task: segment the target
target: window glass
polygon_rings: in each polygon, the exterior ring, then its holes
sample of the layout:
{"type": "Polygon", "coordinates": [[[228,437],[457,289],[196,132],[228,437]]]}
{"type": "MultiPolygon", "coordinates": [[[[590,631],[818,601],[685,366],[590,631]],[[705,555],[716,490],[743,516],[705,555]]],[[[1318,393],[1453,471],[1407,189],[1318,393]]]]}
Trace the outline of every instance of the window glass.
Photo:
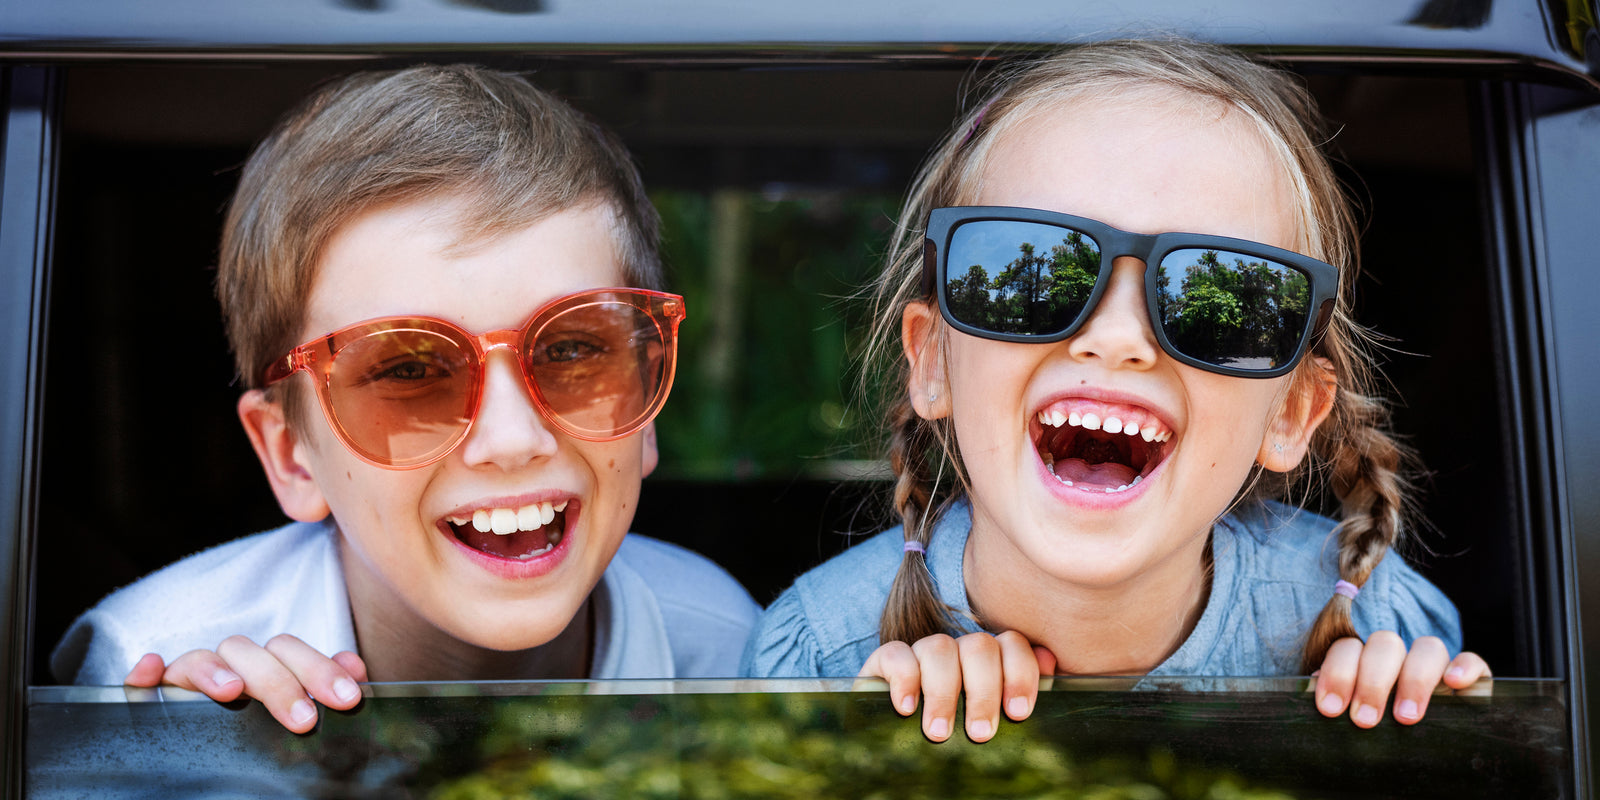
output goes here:
{"type": "Polygon", "coordinates": [[[553,797],[853,797],[1268,798],[1561,796],[1570,770],[1566,692],[1559,682],[1500,680],[1487,697],[1435,696],[1424,722],[1408,729],[1388,721],[1369,731],[1308,715],[1311,702],[1300,679],[1060,679],[1041,695],[1032,720],[1003,724],[995,739],[979,746],[958,737],[937,746],[923,738],[915,718],[899,718],[880,689],[849,691],[852,681],[646,681],[540,684],[375,684],[356,711],[324,714],[318,731],[305,737],[286,733],[255,703],[235,711],[185,692],[67,687],[34,688],[30,697],[25,786],[29,797],[153,795],[383,796],[401,791],[438,798],[553,797]]]}

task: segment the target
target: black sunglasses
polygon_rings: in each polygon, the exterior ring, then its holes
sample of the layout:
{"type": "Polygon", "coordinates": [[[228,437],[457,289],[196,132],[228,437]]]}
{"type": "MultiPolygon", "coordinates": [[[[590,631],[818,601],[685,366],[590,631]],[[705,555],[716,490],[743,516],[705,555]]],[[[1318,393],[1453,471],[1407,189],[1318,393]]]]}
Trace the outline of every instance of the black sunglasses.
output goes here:
{"type": "Polygon", "coordinates": [[[959,331],[987,339],[1026,343],[1056,343],[1075,334],[1094,310],[1109,282],[1115,257],[1130,256],[1145,262],[1145,294],[1152,327],[1163,350],[1184,364],[1229,376],[1263,378],[1287,374],[1318,341],[1332,312],[1338,279],[1336,267],[1300,254],[1248,240],[1191,233],[1134,234],[1091,219],[1037,209],[971,206],[934,209],[930,214],[924,246],[924,296],[936,296],[944,319],[959,331]]]}

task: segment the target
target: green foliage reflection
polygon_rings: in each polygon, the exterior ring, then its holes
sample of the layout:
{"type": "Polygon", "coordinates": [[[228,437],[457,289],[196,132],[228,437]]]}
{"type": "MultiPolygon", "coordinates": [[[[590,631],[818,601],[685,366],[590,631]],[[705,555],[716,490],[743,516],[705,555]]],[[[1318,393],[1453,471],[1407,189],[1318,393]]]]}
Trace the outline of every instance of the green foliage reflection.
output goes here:
{"type": "Polygon", "coordinates": [[[1151,800],[1170,798],[1264,800],[1289,797],[1280,792],[1247,785],[1246,780],[1228,771],[1179,762],[1172,752],[1156,744],[1140,756],[1125,754],[1079,756],[1067,741],[1052,741],[1035,726],[1005,726],[995,741],[977,746],[962,738],[934,746],[924,739],[915,719],[897,718],[885,704],[869,703],[864,715],[842,714],[837,700],[800,694],[748,694],[701,698],[716,710],[686,721],[644,696],[597,703],[597,698],[533,698],[498,703],[470,761],[480,766],[468,774],[434,783],[429,796],[445,800],[484,800],[509,797],[576,798],[818,798],[1028,797],[1151,800]]]}
{"type": "MultiPolygon", "coordinates": [[[[1066,328],[1087,303],[1098,275],[1099,251],[1094,242],[1075,230],[1043,253],[1033,242],[1025,241],[1018,244],[1019,256],[999,268],[992,280],[982,264],[973,264],[959,275],[952,262],[947,282],[947,300],[952,314],[958,319],[986,330],[1018,334],[1043,334],[1066,328]]],[[[953,247],[950,259],[961,259],[963,255],[959,247],[953,247]]]]}
{"type": "Polygon", "coordinates": [[[848,348],[864,338],[863,304],[846,299],[876,274],[897,208],[898,198],[831,192],[801,192],[769,197],[753,191],[727,189],[710,192],[660,191],[651,194],[663,217],[664,251],[671,289],[685,295],[689,313],[680,331],[680,361],[672,395],[656,423],[662,455],[660,475],[712,479],[751,478],[813,469],[828,459],[869,459],[877,456],[845,384],[848,348]]]}
{"type": "MultiPolygon", "coordinates": [[[[1170,252],[1156,268],[1156,310],[1167,336],[1180,351],[1209,362],[1262,369],[1278,366],[1292,356],[1307,321],[1310,283],[1302,273],[1279,264],[1239,254],[1195,249],[1170,252]],[[1182,278],[1175,291],[1170,271],[1181,271],[1182,278]]],[[[989,331],[1014,334],[1045,335],[1067,329],[1086,306],[1098,275],[1100,255],[1095,243],[1079,232],[1070,231],[1047,251],[1031,240],[1016,244],[1017,255],[1001,267],[974,263],[960,269],[954,265],[979,256],[963,248],[964,240],[954,237],[946,286],[946,302],[955,318],[989,331]]],[[[1033,226],[1059,235],[1062,229],[1037,224],[1033,226]]],[[[979,229],[985,223],[972,223],[963,228],[979,229]]],[[[1013,230],[1021,224],[1006,222],[1013,230]]]]}
{"type": "MultiPolygon", "coordinates": [[[[1248,260],[1247,256],[1210,250],[1179,250],[1169,255],[1163,264],[1188,262],[1179,295],[1158,300],[1168,338],[1183,352],[1217,363],[1236,363],[1260,368],[1276,366],[1290,358],[1304,329],[1309,303],[1309,283],[1302,273],[1265,260],[1248,260]]],[[[1162,281],[1162,295],[1167,295],[1166,280],[1162,281]]]]}

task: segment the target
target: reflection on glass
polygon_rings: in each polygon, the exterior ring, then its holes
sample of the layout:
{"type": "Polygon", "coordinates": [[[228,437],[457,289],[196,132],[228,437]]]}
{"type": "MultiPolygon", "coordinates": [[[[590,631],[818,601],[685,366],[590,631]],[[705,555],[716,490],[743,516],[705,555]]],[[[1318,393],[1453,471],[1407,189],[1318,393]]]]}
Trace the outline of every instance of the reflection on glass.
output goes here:
{"type": "Polygon", "coordinates": [[[1004,722],[994,740],[977,746],[960,736],[938,745],[922,738],[917,717],[899,717],[881,687],[849,692],[852,681],[619,681],[602,683],[374,684],[356,711],[324,713],[317,731],[304,737],[285,733],[256,702],[234,710],[183,692],[89,687],[30,688],[25,789],[28,797],[133,795],[527,797],[1140,797],[1197,798],[1559,796],[1570,792],[1573,764],[1565,683],[1498,679],[1490,696],[1436,695],[1422,724],[1408,727],[1386,721],[1371,731],[1318,715],[1304,679],[1180,679],[1055,679],[1026,723],[1004,722]]]}
{"type": "Polygon", "coordinates": [[[1247,369],[1269,369],[1285,363],[1293,354],[1305,329],[1309,304],[1309,282],[1303,273],[1278,263],[1245,254],[1206,249],[1180,249],[1165,255],[1158,268],[1156,305],[1166,337],[1178,351],[1208,363],[1247,369]]]}
{"type": "Polygon", "coordinates": [[[655,424],[661,456],[657,479],[740,480],[806,475],[835,481],[887,476],[875,438],[877,419],[851,393],[850,348],[865,340],[870,321],[867,304],[846,300],[879,273],[899,201],[898,195],[771,187],[760,192],[725,187],[708,192],[671,189],[650,192],[663,220],[663,260],[668,265],[672,290],[685,296],[689,312],[679,331],[681,359],[670,397],[655,424]]]}
{"type": "Polygon", "coordinates": [[[958,320],[985,330],[1011,334],[1045,335],[1065,330],[1077,318],[1091,295],[1099,271],[1100,254],[1097,242],[1080,232],[1049,224],[1003,220],[982,220],[962,224],[953,231],[946,260],[948,267],[946,291],[949,311],[958,320]]]}

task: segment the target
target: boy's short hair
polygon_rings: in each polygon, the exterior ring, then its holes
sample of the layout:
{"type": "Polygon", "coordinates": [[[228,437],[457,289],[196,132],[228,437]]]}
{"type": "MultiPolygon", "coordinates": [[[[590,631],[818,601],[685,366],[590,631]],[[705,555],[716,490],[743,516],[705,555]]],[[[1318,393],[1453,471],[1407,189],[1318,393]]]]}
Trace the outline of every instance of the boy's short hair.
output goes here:
{"type": "MultiPolygon", "coordinates": [[[[436,197],[464,197],[466,204],[458,223],[464,244],[524,227],[550,214],[589,204],[608,205],[613,215],[617,254],[629,286],[662,289],[658,215],[649,201],[630,155],[617,137],[558,98],[513,75],[468,65],[425,65],[393,72],[357,73],[316,93],[279,123],[249,158],[227,214],[222,236],[216,289],[237,369],[247,388],[258,388],[266,364],[297,346],[321,251],[332,234],[351,219],[380,205],[436,197]]],[[[293,425],[299,404],[291,381],[283,401],[293,425]]]]}

